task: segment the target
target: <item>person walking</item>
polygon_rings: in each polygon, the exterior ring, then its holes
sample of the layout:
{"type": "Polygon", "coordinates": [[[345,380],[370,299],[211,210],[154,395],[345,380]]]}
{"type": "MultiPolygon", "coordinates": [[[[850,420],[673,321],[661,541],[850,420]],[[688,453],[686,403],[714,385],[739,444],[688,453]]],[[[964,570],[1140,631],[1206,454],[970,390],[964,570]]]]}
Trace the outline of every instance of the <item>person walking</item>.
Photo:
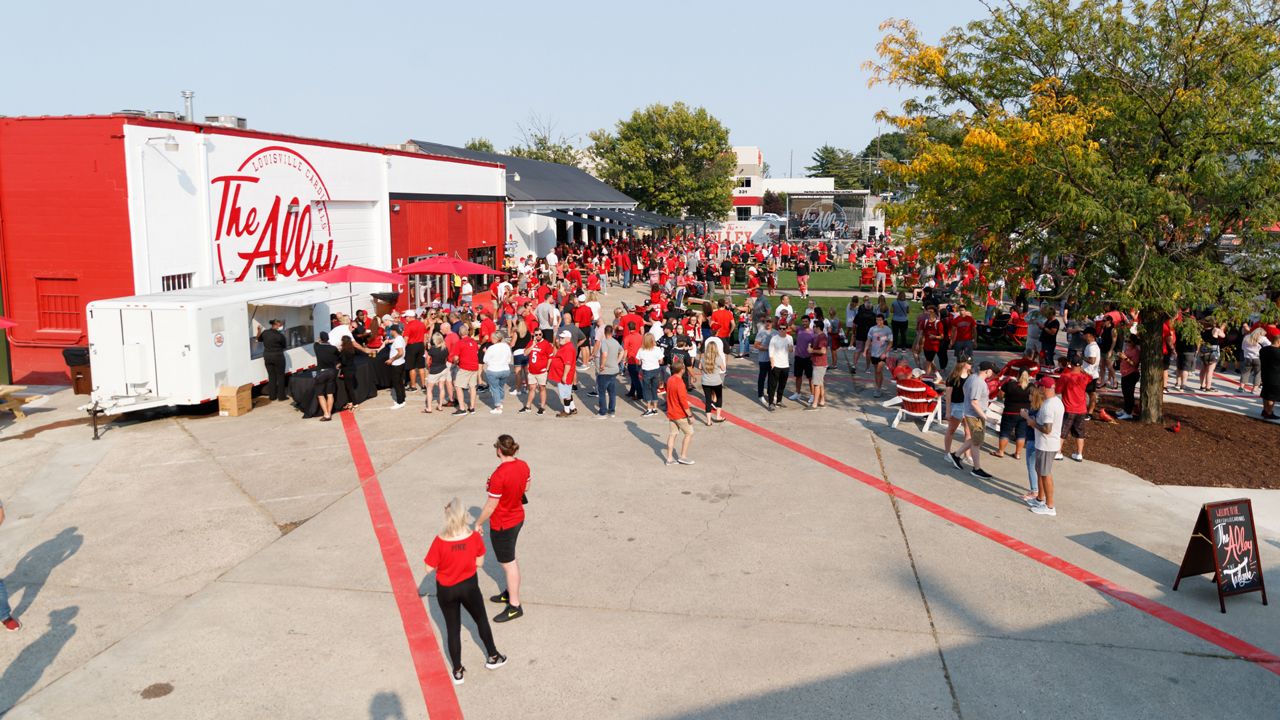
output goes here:
{"type": "Polygon", "coordinates": [[[319,341],[313,344],[313,348],[316,360],[317,372],[315,380],[315,390],[318,403],[322,414],[321,421],[331,421],[337,384],[338,368],[340,361],[339,350],[329,343],[329,334],[323,331],[319,333],[319,341]]]}
{"type": "Polygon", "coordinates": [[[985,435],[986,416],[990,401],[987,379],[993,375],[996,369],[995,365],[989,361],[983,361],[978,366],[978,371],[970,375],[964,385],[963,395],[964,403],[963,421],[966,427],[967,437],[965,442],[955,453],[962,458],[968,450],[972,466],[971,475],[983,479],[990,479],[994,476],[980,468],[982,451],[985,435]]]}
{"type": "Polygon", "coordinates": [[[1029,410],[1022,411],[1035,433],[1035,468],[1038,478],[1037,498],[1029,502],[1031,511],[1040,515],[1056,516],[1056,509],[1054,499],[1053,470],[1055,457],[1060,454],[1062,446],[1062,437],[1061,426],[1065,413],[1062,401],[1057,397],[1055,380],[1046,376],[1038,381],[1037,385],[1043,394],[1044,399],[1036,416],[1032,420],[1029,410]]]}
{"type": "Polygon", "coordinates": [[[614,336],[614,329],[612,325],[605,325],[602,330],[600,339],[595,348],[596,378],[596,387],[598,398],[598,418],[614,417],[615,413],[617,390],[617,378],[625,358],[624,349],[614,336]]]}
{"type": "Polygon", "coordinates": [[[496,558],[503,568],[507,586],[501,593],[490,598],[491,602],[506,604],[506,608],[492,619],[501,624],[524,616],[520,595],[521,576],[516,556],[516,544],[525,519],[524,505],[527,501],[526,495],[530,482],[530,467],[516,456],[520,448],[511,435],[503,434],[498,437],[494,446],[499,463],[487,482],[488,498],[476,523],[477,532],[488,519],[490,532],[489,537],[496,558]]]}
{"type": "Polygon", "coordinates": [[[1025,446],[1027,424],[1020,412],[1031,407],[1031,397],[1032,393],[1030,372],[1024,368],[1016,378],[1009,378],[999,387],[999,395],[1003,402],[1003,406],[999,431],[999,447],[991,453],[996,457],[1003,457],[1010,441],[1015,444],[1014,459],[1021,459],[1025,446]]]}
{"type": "Polygon", "coordinates": [[[893,347],[899,351],[903,351],[910,347],[907,338],[909,324],[910,306],[904,291],[899,291],[895,300],[891,305],[891,329],[893,336],[893,347]]]}
{"type": "Polygon", "coordinates": [[[678,357],[673,360],[671,368],[672,373],[665,383],[667,404],[666,411],[670,427],[665,450],[665,464],[670,465],[677,463],[683,465],[691,465],[695,462],[687,457],[693,433],[691,421],[691,410],[686,385],[683,379],[685,367],[683,361],[678,357]],[[683,436],[679,456],[673,459],[676,438],[679,434],[683,436]]]}
{"type": "Polygon", "coordinates": [[[520,408],[519,413],[527,413],[530,407],[535,405],[534,399],[535,391],[538,396],[536,415],[543,415],[547,407],[547,386],[549,366],[551,360],[555,353],[555,347],[541,335],[537,335],[530,345],[527,351],[528,359],[527,369],[528,391],[525,404],[520,408]]]}
{"type": "Polygon", "coordinates": [[[287,339],[282,330],[284,322],[278,319],[274,319],[269,322],[269,327],[261,331],[258,338],[263,346],[263,358],[268,377],[266,394],[273,401],[287,400],[287,390],[285,378],[286,368],[285,352],[288,345],[287,339]]]}
{"type": "MultiPolygon", "coordinates": [[[[443,411],[447,397],[448,364],[449,352],[443,335],[439,332],[434,332],[431,336],[430,347],[426,350],[427,376],[427,390],[423,412],[428,414],[434,411],[443,411]]],[[[474,408],[475,400],[475,369],[468,371],[459,370],[460,381],[470,378],[471,402],[470,407],[474,408]]],[[[463,391],[463,386],[459,385],[457,391],[457,409],[454,414],[467,414],[463,391]]]]}
{"type": "Polygon", "coordinates": [[[657,391],[658,379],[662,372],[662,364],[665,355],[663,349],[659,347],[653,334],[646,332],[643,337],[641,348],[637,352],[637,358],[640,366],[642,393],[645,409],[641,417],[647,417],[658,414],[657,399],[657,391]]]}
{"type": "Polygon", "coordinates": [[[1082,370],[1083,358],[1079,356],[1071,356],[1068,366],[1059,376],[1056,382],[1056,395],[1064,407],[1064,419],[1060,425],[1064,439],[1068,435],[1075,438],[1075,452],[1070,456],[1073,461],[1082,462],[1085,437],[1085,431],[1088,406],[1088,388],[1094,380],[1082,370]]]}
{"type": "Polygon", "coordinates": [[[404,407],[406,395],[405,388],[405,376],[404,372],[406,363],[405,352],[406,344],[399,325],[392,323],[388,329],[391,335],[390,354],[386,362],[391,371],[391,388],[393,401],[392,409],[400,409],[404,407]]]}
{"type": "Polygon", "coordinates": [[[513,361],[513,355],[510,347],[507,343],[505,333],[501,331],[497,331],[492,334],[493,341],[485,351],[483,357],[484,373],[494,407],[490,410],[490,414],[501,414],[503,410],[503,403],[506,393],[506,382],[511,374],[511,365],[513,361]]]}
{"type": "Polygon", "coordinates": [[[722,411],[724,378],[727,368],[725,355],[722,350],[723,345],[719,342],[708,341],[701,360],[701,384],[705,400],[706,424],[710,425],[714,422],[724,422],[722,411]]]}
{"type": "MultiPolygon", "coordinates": [[[[970,375],[971,364],[967,359],[957,362],[944,383],[948,390],[945,395],[946,405],[947,429],[944,434],[944,450],[953,466],[957,469],[963,470],[963,465],[958,455],[952,452],[954,434],[963,425],[964,409],[964,385],[970,375]]],[[[963,432],[967,437],[967,426],[963,432]]]]}
{"type": "Polygon", "coordinates": [[[791,353],[795,347],[795,343],[788,332],[789,326],[782,325],[769,341],[769,380],[768,397],[770,410],[782,406],[782,396],[787,390],[787,376],[791,371],[791,353]]]}
{"type": "MultiPolygon", "coordinates": [[[[0,577],[0,622],[7,631],[16,631],[20,630],[22,626],[20,622],[12,616],[12,611],[7,590],[3,577],[0,577]]],[[[0,501],[0,525],[4,524],[5,516],[4,504],[0,501]]]]}
{"type": "Polygon", "coordinates": [[[446,642],[452,667],[451,674],[454,685],[464,684],[466,670],[461,661],[461,608],[465,608],[475,624],[486,651],[485,668],[497,669],[507,662],[507,658],[497,651],[478,582],[477,568],[483,561],[485,548],[482,535],[470,528],[470,517],[456,496],[444,507],[445,526],[434,539],[424,560],[429,572],[434,571],[436,576],[437,604],[445,620],[446,630],[446,642]]]}
{"type": "Polygon", "coordinates": [[[453,382],[454,396],[457,408],[452,415],[474,414],[476,406],[480,369],[480,345],[475,336],[478,330],[463,327],[458,339],[450,350],[440,335],[440,348],[446,349],[449,364],[438,362],[434,346],[429,354],[430,368],[428,397],[435,387],[440,387],[442,396],[440,409],[443,410],[446,385],[442,383],[449,375],[448,364],[456,369],[453,382]]]}
{"type": "Polygon", "coordinates": [[[875,318],[876,325],[868,330],[866,347],[868,360],[874,369],[875,399],[883,396],[882,390],[884,375],[884,369],[890,354],[894,348],[893,333],[892,329],[886,326],[884,314],[877,314],[875,318]]]}
{"type": "MultiPolygon", "coordinates": [[[[1037,457],[1035,441],[1036,432],[1026,417],[1019,411],[1023,433],[1025,458],[1030,492],[1021,497],[1022,501],[1030,506],[1034,505],[1039,493],[1039,476],[1037,472],[1037,457]]],[[[1038,413],[1044,402],[1044,394],[1038,384],[1032,383],[1029,390],[1028,416],[1033,417],[1038,413]]]]}

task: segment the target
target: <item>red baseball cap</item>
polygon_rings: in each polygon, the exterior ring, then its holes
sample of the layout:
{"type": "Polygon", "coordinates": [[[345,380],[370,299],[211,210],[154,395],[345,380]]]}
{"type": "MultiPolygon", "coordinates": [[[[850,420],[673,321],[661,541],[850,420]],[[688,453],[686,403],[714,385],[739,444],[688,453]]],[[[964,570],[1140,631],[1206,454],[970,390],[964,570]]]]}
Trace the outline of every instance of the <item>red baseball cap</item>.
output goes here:
{"type": "Polygon", "coordinates": [[[1046,375],[1041,377],[1037,382],[1037,385],[1043,389],[1056,389],[1056,381],[1051,377],[1046,375]]]}

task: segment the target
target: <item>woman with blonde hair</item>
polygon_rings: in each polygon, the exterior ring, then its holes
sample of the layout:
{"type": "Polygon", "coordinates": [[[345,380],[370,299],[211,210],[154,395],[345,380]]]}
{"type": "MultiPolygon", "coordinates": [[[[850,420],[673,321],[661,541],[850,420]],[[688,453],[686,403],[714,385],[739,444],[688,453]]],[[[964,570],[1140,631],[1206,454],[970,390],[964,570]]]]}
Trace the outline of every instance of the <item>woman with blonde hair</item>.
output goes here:
{"type": "MultiPolygon", "coordinates": [[[[946,405],[947,429],[944,436],[944,450],[950,462],[958,469],[964,469],[958,457],[952,453],[953,438],[956,433],[957,428],[961,426],[964,413],[964,385],[971,372],[971,361],[967,358],[960,358],[945,381],[947,391],[945,395],[946,405]]],[[[966,426],[963,434],[967,441],[968,435],[968,430],[966,426]]]]}
{"type": "Polygon", "coordinates": [[[1242,351],[1241,355],[1243,364],[1241,375],[1241,388],[1247,393],[1253,393],[1260,381],[1261,373],[1260,351],[1271,344],[1266,337],[1266,327],[1260,324],[1243,338],[1241,345],[1242,351]]]}
{"type": "Polygon", "coordinates": [[[710,426],[714,422],[725,422],[722,412],[724,375],[727,369],[725,356],[721,350],[722,346],[720,342],[707,342],[700,364],[702,372],[701,383],[705,400],[706,424],[710,426]]]}
{"type": "Polygon", "coordinates": [[[437,585],[437,603],[445,620],[447,645],[451,663],[453,683],[460,686],[464,681],[465,669],[461,662],[461,623],[460,610],[465,607],[472,619],[486,650],[485,668],[496,669],[506,663],[507,658],[499,653],[495,644],[477,578],[477,567],[483,563],[485,547],[482,535],[472,529],[470,515],[455,496],[444,508],[445,524],[439,535],[434,539],[424,560],[429,572],[435,570],[437,585]]]}
{"type": "Polygon", "coordinates": [[[646,407],[642,417],[658,414],[657,384],[662,373],[662,365],[665,355],[663,349],[658,347],[652,333],[645,333],[641,348],[637,351],[636,356],[640,366],[642,385],[642,397],[646,407]]]}
{"type": "MultiPolygon", "coordinates": [[[[1037,504],[1039,493],[1039,477],[1036,466],[1035,428],[1024,420],[1024,450],[1026,454],[1026,463],[1030,492],[1021,498],[1024,502],[1033,507],[1037,504]]],[[[1033,417],[1038,413],[1045,399],[1043,391],[1037,383],[1030,386],[1028,413],[1033,417]]]]}

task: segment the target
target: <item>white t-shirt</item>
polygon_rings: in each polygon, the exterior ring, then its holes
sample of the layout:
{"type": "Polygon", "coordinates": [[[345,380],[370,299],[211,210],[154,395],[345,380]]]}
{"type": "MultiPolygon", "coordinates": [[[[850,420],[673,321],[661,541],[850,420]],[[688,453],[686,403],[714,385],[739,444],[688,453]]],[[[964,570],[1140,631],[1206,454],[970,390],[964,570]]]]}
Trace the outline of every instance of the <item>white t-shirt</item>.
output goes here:
{"type": "Polygon", "coordinates": [[[794,346],[794,342],[789,335],[778,333],[771,338],[769,344],[769,359],[772,367],[779,368],[790,368],[790,353],[794,346]]]}
{"type": "Polygon", "coordinates": [[[1083,352],[1083,356],[1086,361],[1082,367],[1085,373],[1095,380],[1099,379],[1101,366],[1100,367],[1101,354],[1099,345],[1095,342],[1087,344],[1083,352]]]}
{"type": "Polygon", "coordinates": [[[664,355],[662,348],[657,347],[646,349],[642,347],[635,355],[640,362],[641,370],[647,370],[651,371],[659,369],[664,355]]]}
{"type": "Polygon", "coordinates": [[[876,357],[883,358],[893,338],[893,333],[892,328],[885,326],[874,326],[868,330],[867,340],[870,346],[869,352],[872,357],[876,357]]]}
{"type": "Polygon", "coordinates": [[[329,344],[334,347],[341,348],[343,336],[351,338],[354,344],[354,337],[348,325],[340,325],[329,330],[329,344]]]}
{"type": "Polygon", "coordinates": [[[558,264],[558,259],[554,251],[550,251],[545,258],[546,263],[549,267],[553,268],[558,264]]]}
{"type": "Polygon", "coordinates": [[[461,287],[460,294],[464,299],[469,297],[473,295],[473,287],[471,283],[467,281],[464,281],[461,287]]]}
{"type": "Polygon", "coordinates": [[[489,346],[485,351],[483,359],[486,370],[492,372],[503,372],[509,370],[513,359],[513,354],[510,346],[505,342],[498,342],[489,346]]]}
{"type": "Polygon", "coordinates": [[[390,347],[390,353],[392,358],[396,358],[399,353],[398,359],[392,359],[392,366],[401,366],[405,364],[406,359],[404,353],[406,346],[406,339],[402,336],[398,336],[392,339],[390,347]]]}
{"type": "Polygon", "coordinates": [[[585,302],[586,306],[590,308],[593,314],[593,320],[599,320],[600,316],[601,303],[598,301],[589,301],[585,302]]]}
{"type": "Polygon", "coordinates": [[[1035,449],[1039,452],[1061,452],[1062,444],[1061,432],[1064,418],[1064,406],[1062,400],[1056,396],[1045,400],[1035,418],[1037,426],[1035,433],[1035,449]],[[1050,435],[1045,435],[1039,428],[1046,425],[1050,425],[1050,435]]]}
{"type": "Polygon", "coordinates": [[[788,304],[782,304],[780,303],[775,311],[775,317],[782,317],[785,313],[795,317],[796,311],[794,307],[788,304]]]}

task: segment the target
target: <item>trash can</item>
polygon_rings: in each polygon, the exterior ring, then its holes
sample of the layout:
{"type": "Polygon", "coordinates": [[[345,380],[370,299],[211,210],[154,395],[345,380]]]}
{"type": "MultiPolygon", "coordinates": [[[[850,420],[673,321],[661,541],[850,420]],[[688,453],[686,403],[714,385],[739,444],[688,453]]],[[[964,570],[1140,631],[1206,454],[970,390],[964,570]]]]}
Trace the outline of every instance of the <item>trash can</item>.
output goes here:
{"type": "Polygon", "coordinates": [[[75,346],[62,349],[64,360],[68,367],[74,394],[79,395],[89,395],[92,391],[92,382],[88,348],[83,346],[75,346]]]}

